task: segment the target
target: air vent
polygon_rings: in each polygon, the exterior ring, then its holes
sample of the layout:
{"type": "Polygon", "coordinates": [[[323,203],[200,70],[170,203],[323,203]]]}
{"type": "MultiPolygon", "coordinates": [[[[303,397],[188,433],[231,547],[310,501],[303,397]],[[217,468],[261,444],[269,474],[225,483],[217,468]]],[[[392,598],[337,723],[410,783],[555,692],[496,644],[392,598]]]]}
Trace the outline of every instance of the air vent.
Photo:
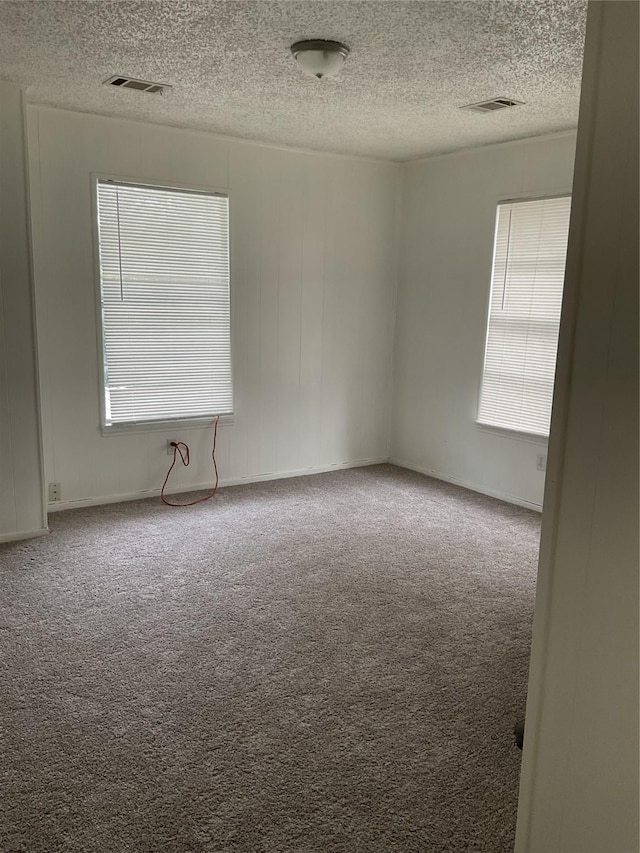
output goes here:
{"type": "Polygon", "coordinates": [[[138,80],[116,75],[104,81],[104,84],[125,89],[132,89],[149,93],[163,93],[172,87],[170,85],[138,80]]]}
{"type": "Polygon", "coordinates": [[[499,97],[487,101],[466,105],[460,108],[462,109],[484,113],[514,107],[525,103],[505,97],[499,97]]]}

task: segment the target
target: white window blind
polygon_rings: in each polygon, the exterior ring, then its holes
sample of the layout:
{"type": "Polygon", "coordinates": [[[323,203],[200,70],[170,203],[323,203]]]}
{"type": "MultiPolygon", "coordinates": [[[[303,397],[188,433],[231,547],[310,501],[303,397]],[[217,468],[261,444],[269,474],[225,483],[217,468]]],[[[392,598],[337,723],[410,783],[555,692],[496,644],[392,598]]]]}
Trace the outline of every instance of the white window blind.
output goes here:
{"type": "Polygon", "coordinates": [[[478,418],[479,423],[547,436],[549,431],[566,255],[571,197],[562,197],[498,204],[487,336],[478,418]]]}
{"type": "Polygon", "coordinates": [[[202,417],[232,412],[228,223],[228,197],[220,195],[99,180],[97,188],[101,299],[102,303],[106,424],[140,422],[202,417]]]}

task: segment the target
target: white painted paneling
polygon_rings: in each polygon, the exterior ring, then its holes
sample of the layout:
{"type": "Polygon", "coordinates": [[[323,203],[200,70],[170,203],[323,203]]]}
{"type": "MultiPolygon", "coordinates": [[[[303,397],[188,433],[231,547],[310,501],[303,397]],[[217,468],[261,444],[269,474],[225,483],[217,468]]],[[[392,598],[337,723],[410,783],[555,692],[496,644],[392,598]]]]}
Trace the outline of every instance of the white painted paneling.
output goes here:
{"type": "Polygon", "coordinates": [[[47,528],[43,502],[42,463],[34,321],[32,294],[27,194],[26,158],[22,93],[18,87],[0,81],[0,449],[0,541],[25,538],[42,532],[47,528]]]}
{"type": "Polygon", "coordinates": [[[577,148],[574,210],[570,230],[565,293],[550,444],[549,472],[545,497],[516,845],[517,853],[636,853],[639,848],[639,704],[638,383],[638,25],[638,3],[592,2],[588,14],[585,66],[577,148]]]}
{"type": "Polygon", "coordinates": [[[541,506],[545,475],[536,470],[536,453],[545,452],[546,441],[479,428],[475,423],[482,369],[491,274],[496,205],[500,199],[558,194],[570,190],[576,137],[570,134],[493,146],[408,164],[404,168],[401,276],[398,297],[395,355],[392,443],[391,456],[398,463],[511,500],[541,506]]]}
{"type": "Polygon", "coordinates": [[[90,172],[229,189],[231,218],[232,342],[235,401],[235,423],[220,428],[217,455],[222,482],[387,457],[396,256],[396,202],[400,170],[398,165],[305,153],[220,139],[210,135],[33,106],[28,107],[37,304],[41,352],[47,481],[61,482],[62,501],[100,500],[159,488],[167,468],[166,439],[182,438],[192,445],[191,468],[175,470],[174,486],[206,483],[211,477],[209,449],[211,430],[197,429],[102,437],[99,427],[98,359],[90,190],[90,172]]]}

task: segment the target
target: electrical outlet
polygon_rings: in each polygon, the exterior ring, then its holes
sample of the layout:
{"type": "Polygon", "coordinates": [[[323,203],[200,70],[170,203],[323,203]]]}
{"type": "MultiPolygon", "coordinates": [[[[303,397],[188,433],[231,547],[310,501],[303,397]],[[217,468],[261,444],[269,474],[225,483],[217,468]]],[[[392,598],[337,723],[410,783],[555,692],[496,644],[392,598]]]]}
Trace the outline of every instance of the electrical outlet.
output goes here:
{"type": "Polygon", "coordinates": [[[59,483],[48,483],[48,500],[50,503],[58,501],[61,499],[61,489],[59,483]]]}
{"type": "Polygon", "coordinates": [[[546,463],[547,459],[546,454],[537,454],[536,459],[536,470],[544,472],[546,471],[546,463]]]}
{"type": "Polygon", "coordinates": [[[167,441],[167,455],[172,456],[173,456],[174,452],[174,445],[178,441],[174,439],[167,441]]]}

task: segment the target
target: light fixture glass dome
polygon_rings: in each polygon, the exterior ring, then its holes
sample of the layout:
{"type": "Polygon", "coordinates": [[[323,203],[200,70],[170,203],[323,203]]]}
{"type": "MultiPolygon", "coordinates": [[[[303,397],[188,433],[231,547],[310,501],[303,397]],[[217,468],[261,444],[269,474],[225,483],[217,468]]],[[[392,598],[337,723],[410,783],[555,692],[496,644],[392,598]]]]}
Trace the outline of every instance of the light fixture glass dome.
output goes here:
{"type": "Polygon", "coordinates": [[[340,70],[350,50],[344,45],[338,42],[316,39],[297,42],[291,46],[291,52],[304,72],[318,79],[333,78],[340,70]]]}

